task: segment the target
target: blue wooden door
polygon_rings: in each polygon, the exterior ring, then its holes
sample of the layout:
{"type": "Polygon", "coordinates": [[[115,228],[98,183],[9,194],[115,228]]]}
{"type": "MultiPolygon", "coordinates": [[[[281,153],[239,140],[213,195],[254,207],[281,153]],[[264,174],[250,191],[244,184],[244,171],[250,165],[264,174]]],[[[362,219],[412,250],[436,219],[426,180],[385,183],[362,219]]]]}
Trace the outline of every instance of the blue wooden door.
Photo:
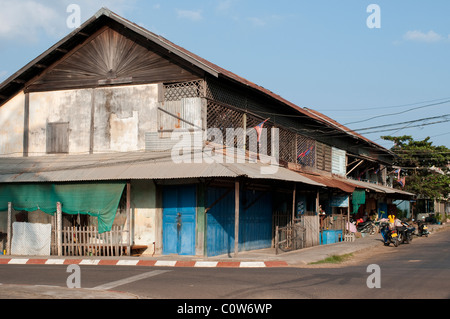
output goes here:
{"type": "Polygon", "coordinates": [[[241,198],[240,204],[239,251],[246,251],[266,248],[270,248],[272,244],[272,194],[268,192],[249,190],[241,191],[240,200],[241,198]]]}
{"type": "MultiPolygon", "coordinates": [[[[272,197],[271,193],[257,191],[247,190],[240,192],[239,244],[239,251],[244,251],[271,247],[272,241],[272,197]]],[[[213,256],[234,253],[235,208],[235,195],[233,189],[231,192],[224,188],[215,188],[209,187],[207,193],[207,206],[215,204],[207,213],[207,256],[213,256]]]]}
{"type": "Polygon", "coordinates": [[[208,188],[206,206],[216,203],[207,214],[207,256],[215,256],[223,254],[230,254],[234,252],[235,207],[234,209],[235,201],[234,192],[224,188],[214,188],[208,188]]]}
{"type": "Polygon", "coordinates": [[[196,186],[166,186],[163,190],[163,254],[195,255],[195,236],[196,214],[196,186]]]}

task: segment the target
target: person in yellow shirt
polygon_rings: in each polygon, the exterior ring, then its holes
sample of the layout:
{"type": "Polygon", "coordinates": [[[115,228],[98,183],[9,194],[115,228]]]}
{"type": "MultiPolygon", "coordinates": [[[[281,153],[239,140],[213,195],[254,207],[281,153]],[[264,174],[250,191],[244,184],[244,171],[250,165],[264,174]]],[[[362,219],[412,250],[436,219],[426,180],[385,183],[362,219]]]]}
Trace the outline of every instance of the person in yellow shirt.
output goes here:
{"type": "Polygon", "coordinates": [[[395,215],[389,215],[388,218],[390,223],[393,224],[394,224],[396,218],[395,215]]]}

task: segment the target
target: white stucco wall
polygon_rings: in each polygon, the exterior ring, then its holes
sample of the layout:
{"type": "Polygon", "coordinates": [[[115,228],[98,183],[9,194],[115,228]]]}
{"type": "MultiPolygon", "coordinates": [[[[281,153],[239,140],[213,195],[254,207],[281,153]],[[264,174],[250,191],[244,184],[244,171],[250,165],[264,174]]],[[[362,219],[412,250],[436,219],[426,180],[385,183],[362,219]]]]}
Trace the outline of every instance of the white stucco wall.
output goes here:
{"type": "Polygon", "coordinates": [[[15,157],[19,157],[23,155],[23,142],[24,120],[24,111],[25,95],[21,92],[2,106],[0,108],[0,156],[15,157]]]}

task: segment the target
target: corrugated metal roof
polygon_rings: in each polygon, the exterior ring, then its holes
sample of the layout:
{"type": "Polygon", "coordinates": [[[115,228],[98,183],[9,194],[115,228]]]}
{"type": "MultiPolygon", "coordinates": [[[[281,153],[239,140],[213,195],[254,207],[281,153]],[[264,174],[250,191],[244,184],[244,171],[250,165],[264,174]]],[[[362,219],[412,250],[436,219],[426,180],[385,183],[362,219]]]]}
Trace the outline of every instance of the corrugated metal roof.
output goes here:
{"type": "Polygon", "coordinates": [[[120,16],[106,8],[102,8],[92,17],[56,44],[0,84],[0,105],[22,90],[25,84],[36,76],[40,74],[45,70],[40,66],[53,64],[64,56],[64,52],[71,50],[85,40],[85,34],[90,35],[94,33],[98,30],[97,24],[105,23],[101,18],[111,19],[121,24],[125,27],[168,50],[174,54],[194,65],[215,77],[221,76],[236,82],[260,92],[271,98],[288,106],[301,114],[322,124],[338,130],[348,135],[362,140],[377,148],[387,154],[392,155],[392,152],[361,135],[351,130],[331,119],[319,112],[307,108],[303,108],[285,99],[271,91],[217,65],[154,33],[120,16]]]}
{"type": "Polygon", "coordinates": [[[404,195],[410,197],[415,196],[415,194],[404,191],[397,189],[368,182],[353,180],[348,181],[360,187],[361,188],[365,188],[379,193],[392,194],[404,195]]]}
{"type": "Polygon", "coordinates": [[[316,174],[301,173],[302,175],[315,181],[324,184],[328,187],[338,189],[346,193],[353,193],[357,186],[348,181],[336,178],[335,177],[316,174]]]}
{"type": "Polygon", "coordinates": [[[176,179],[199,178],[215,178],[222,177],[226,178],[247,177],[251,179],[265,179],[297,182],[321,187],[325,187],[325,185],[307,178],[297,173],[281,167],[271,167],[267,164],[257,163],[205,163],[184,162],[178,164],[173,161],[170,152],[132,152],[124,153],[82,155],[65,155],[19,158],[0,158],[0,183],[41,182],[62,182],[116,180],[141,179],[176,179]],[[272,173],[266,174],[263,169],[272,168],[272,173]]]}

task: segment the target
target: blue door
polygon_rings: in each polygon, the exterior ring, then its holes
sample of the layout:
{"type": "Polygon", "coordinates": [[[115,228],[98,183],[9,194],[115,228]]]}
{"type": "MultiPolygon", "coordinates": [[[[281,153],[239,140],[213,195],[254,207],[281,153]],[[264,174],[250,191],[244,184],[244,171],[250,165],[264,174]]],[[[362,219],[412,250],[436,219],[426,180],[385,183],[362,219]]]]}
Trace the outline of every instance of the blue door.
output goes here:
{"type": "Polygon", "coordinates": [[[207,256],[215,256],[223,254],[230,254],[234,252],[234,240],[235,218],[235,197],[234,190],[231,191],[224,188],[215,188],[209,187],[207,193],[207,206],[215,204],[207,214],[207,256]]]}
{"type": "MultiPolygon", "coordinates": [[[[239,244],[239,251],[244,251],[271,247],[272,241],[272,197],[271,193],[249,190],[240,192],[239,244]]],[[[207,256],[213,256],[234,253],[235,210],[235,197],[234,190],[230,191],[224,188],[217,188],[209,187],[207,197],[207,206],[215,204],[207,213],[207,256]]]]}
{"type": "Polygon", "coordinates": [[[195,255],[196,201],[196,186],[166,186],[163,190],[163,254],[195,255]]]}
{"type": "Polygon", "coordinates": [[[266,248],[270,248],[272,244],[272,194],[269,192],[247,190],[245,191],[241,191],[240,199],[239,238],[239,251],[246,251],[266,248]]]}

